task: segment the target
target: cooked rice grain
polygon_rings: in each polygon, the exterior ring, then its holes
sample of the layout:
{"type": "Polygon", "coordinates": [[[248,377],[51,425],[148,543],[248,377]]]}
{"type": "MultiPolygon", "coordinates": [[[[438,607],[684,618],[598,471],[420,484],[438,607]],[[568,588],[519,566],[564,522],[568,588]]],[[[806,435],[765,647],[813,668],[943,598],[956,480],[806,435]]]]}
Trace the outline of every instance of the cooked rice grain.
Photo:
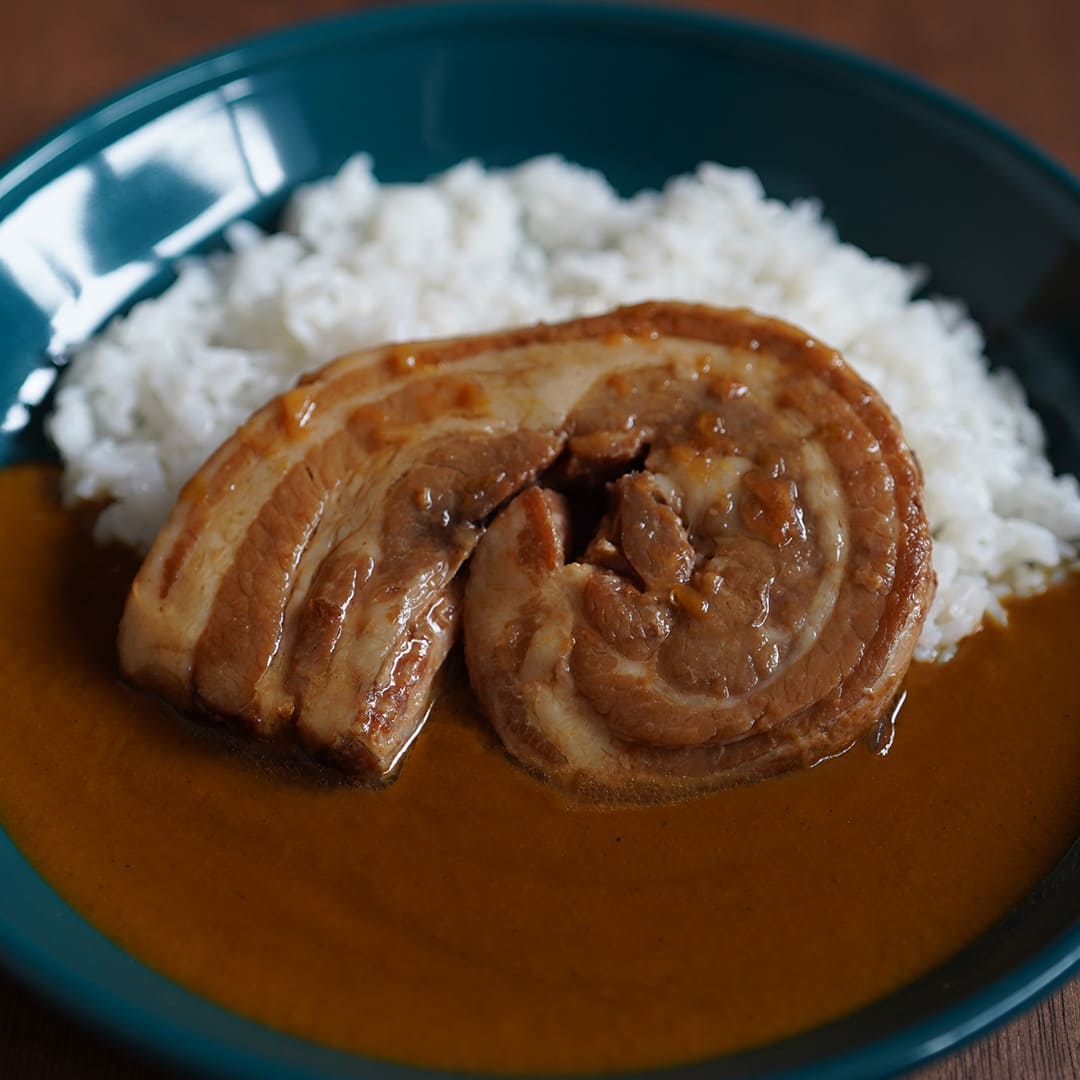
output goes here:
{"type": "Polygon", "coordinates": [[[385,341],[469,333],[539,320],[560,320],[646,299],[678,299],[748,307],[792,321],[840,350],[892,405],[924,469],[939,591],[918,647],[920,658],[945,656],[989,614],[1000,618],[1002,597],[1041,588],[1055,569],[1075,558],[1080,532],[1080,490],[1074,477],[1055,477],[1043,453],[1042,428],[1009,373],[989,373],[979,329],[955,301],[911,300],[924,275],[842,244],[813,200],[787,205],[767,198],[754,173],[707,163],[663,188],[622,200],[601,175],[550,156],[508,170],[489,172],[470,160],[423,184],[379,185],[367,155],[351,159],[333,179],[298,190],[286,214],[283,231],[270,235],[243,221],[229,230],[230,253],[184,262],[175,286],[114,322],[76,355],[58,393],[49,431],[64,457],[66,498],[111,500],[97,522],[97,538],[147,547],[188,476],[252,411],[307,370],[343,352],[385,341]]]}

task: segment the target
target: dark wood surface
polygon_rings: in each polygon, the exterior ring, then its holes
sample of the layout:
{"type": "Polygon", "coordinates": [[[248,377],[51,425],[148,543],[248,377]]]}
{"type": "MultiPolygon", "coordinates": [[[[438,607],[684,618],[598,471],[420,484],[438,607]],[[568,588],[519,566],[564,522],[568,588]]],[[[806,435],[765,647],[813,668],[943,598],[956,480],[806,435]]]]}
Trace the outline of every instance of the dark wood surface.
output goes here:
{"type": "MultiPolygon", "coordinates": [[[[765,21],[853,48],[928,79],[990,113],[1036,142],[1075,173],[1080,173],[1080,2],[1076,0],[945,0],[757,0],[699,5],[765,21]]],[[[0,114],[0,160],[79,109],[160,67],[252,32],[278,27],[308,16],[366,6],[323,0],[77,0],[27,0],[5,4],[0,21],[0,82],[5,92],[0,114]]],[[[0,974],[0,1076],[21,1080],[148,1080],[175,1076],[89,1033],[0,974]]],[[[1006,1027],[916,1073],[918,1080],[965,1080],[983,1077],[1058,1080],[1080,1076],[1080,980],[1076,980],[1006,1027]]]]}

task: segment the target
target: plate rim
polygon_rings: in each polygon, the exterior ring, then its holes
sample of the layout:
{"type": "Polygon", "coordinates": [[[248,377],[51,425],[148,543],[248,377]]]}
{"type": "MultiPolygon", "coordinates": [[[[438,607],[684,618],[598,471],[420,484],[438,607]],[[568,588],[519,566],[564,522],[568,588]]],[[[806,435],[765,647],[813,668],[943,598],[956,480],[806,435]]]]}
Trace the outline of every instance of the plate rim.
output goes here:
{"type": "Polygon", "coordinates": [[[269,65],[340,31],[353,30],[364,36],[400,30],[419,19],[429,24],[469,24],[575,20],[675,27],[725,34],[806,55],[869,79],[945,113],[1005,146],[1062,187],[1067,194],[1080,201],[1080,179],[1057,157],[988,112],[924,78],[895,65],[813,35],[753,19],[689,8],[659,6],[662,0],[525,0],[503,5],[494,0],[409,0],[393,5],[381,0],[377,6],[357,11],[327,15],[236,38],[135,79],[52,125],[45,133],[0,160],[0,222],[21,203],[18,193],[69,151],[142,110],[162,105],[171,97],[189,97],[196,86],[204,92],[245,70],[269,65]]]}

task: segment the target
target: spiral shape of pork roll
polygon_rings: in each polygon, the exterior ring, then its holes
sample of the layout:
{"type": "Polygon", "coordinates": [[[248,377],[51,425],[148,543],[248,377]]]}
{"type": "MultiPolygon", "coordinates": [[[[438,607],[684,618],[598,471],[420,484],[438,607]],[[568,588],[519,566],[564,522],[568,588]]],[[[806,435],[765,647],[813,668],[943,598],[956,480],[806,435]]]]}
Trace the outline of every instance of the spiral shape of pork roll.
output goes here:
{"type": "Polygon", "coordinates": [[[518,496],[493,520],[474,555],[465,600],[465,649],[475,692],[508,750],[530,769],[567,788],[625,799],[679,796],[756,780],[840,753],[865,734],[887,710],[907,669],[933,592],[929,533],[921,504],[919,470],[883,400],[828,349],[789,326],[745,314],[663,309],[653,311],[657,339],[624,348],[625,366],[593,384],[567,416],[568,451],[559,468],[568,476],[604,473],[633,455],[642,466],[609,482],[607,511],[579,560],[567,562],[570,523],[563,495],[533,486],[518,496]]]}
{"type": "Polygon", "coordinates": [[[269,736],[294,731],[307,750],[364,780],[379,780],[390,772],[425,720],[435,674],[463,623],[469,681],[507,750],[527,768],[568,789],[625,799],[676,797],[765,777],[842,751],[867,731],[889,706],[912,656],[934,584],[918,469],[887,406],[834,352],[793,327],[743,311],[655,302],[565,324],[364,351],[336,361],[257,413],[192,479],[136,578],[121,625],[119,653],[129,678],[174,702],[269,736]],[[594,505],[595,535],[577,537],[566,500],[594,505]]]}

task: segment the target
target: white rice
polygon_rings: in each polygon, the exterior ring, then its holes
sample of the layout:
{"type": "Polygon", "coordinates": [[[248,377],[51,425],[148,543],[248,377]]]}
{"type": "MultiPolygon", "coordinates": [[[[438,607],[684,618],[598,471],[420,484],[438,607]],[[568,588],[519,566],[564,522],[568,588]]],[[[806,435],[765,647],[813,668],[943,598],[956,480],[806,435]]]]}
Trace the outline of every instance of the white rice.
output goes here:
{"type": "Polygon", "coordinates": [[[112,500],[97,522],[97,538],[148,547],[186,478],[252,411],[307,370],[343,352],[383,341],[446,335],[593,313],[644,299],[681,299],[748,307],[790,320],[837,348],[890,402],[924,468],[939,591],[919,645],[920,658],[945,656],[988,615],[1001,618],[1000,598],[1041,588],[1055,568],[1074,558],[1080,534],[1080,489],[1074,477],[1055,477],[1043,453],[1042,430],[1013,377],[988,371],[979,330],[956,301],[910,300],[925,276],[840,243],[817,203],[769,201],[753,173],[707,164],[655,191],[621,200],[601,175],[547,156],[499,173],[468,161],[424,184],[379,186],[367,156],[350,160],[336,177],[297,192],[281,232],[268,236],[249,223],[237,223],[227,235],[233,253],[183,263],[177,283],[161,297],[141,304],[80,351],[63,381],[49,429],[65,461],[65,490],[68,500],[112,500]]]}

